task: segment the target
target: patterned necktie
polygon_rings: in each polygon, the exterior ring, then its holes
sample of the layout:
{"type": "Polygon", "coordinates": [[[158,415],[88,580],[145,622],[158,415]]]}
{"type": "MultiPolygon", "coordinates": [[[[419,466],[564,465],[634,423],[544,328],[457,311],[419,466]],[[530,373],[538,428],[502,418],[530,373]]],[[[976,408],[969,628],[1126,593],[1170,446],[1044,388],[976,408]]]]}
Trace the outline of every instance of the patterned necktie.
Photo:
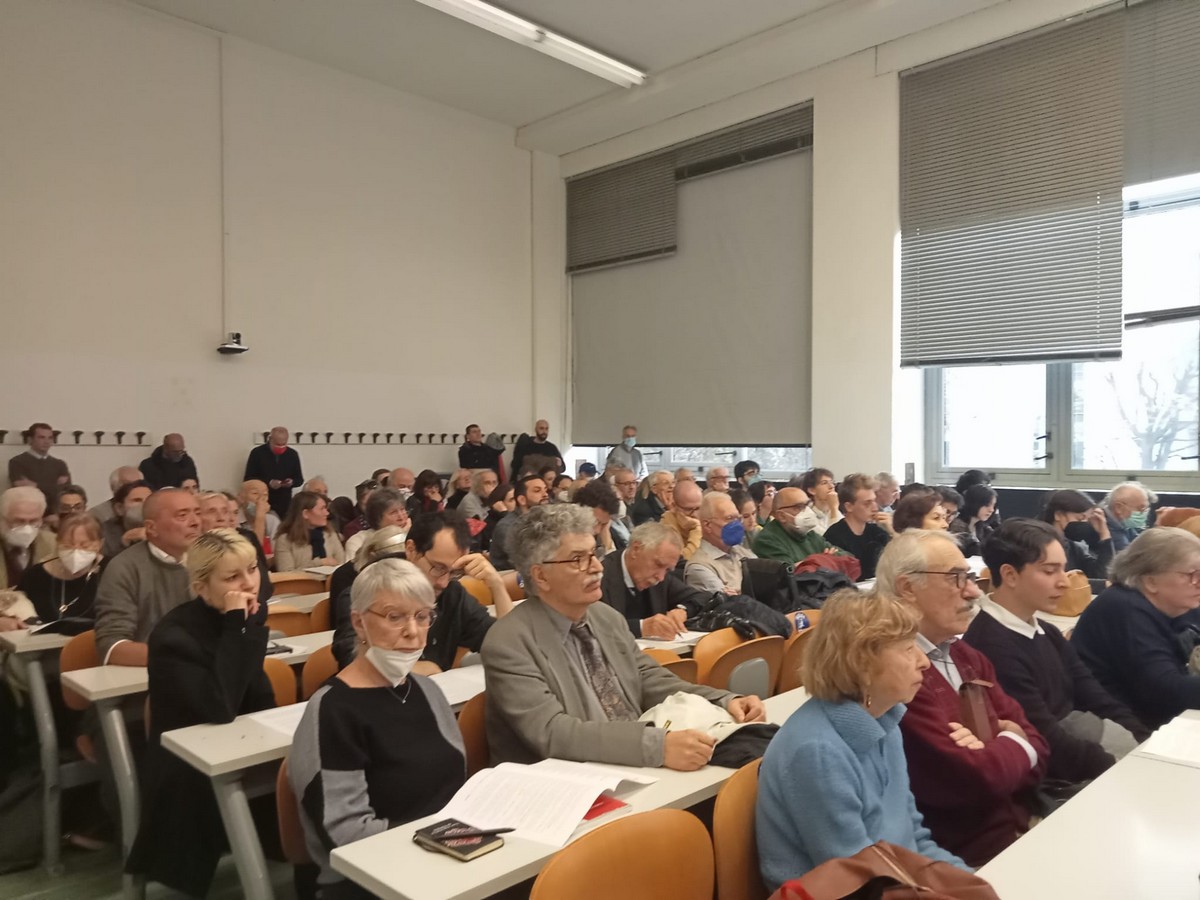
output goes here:
{"type": "Polygon", "coordinates": [[[584,664],[586,674],[599,702],[609,721],[635,721],[639,716],[630,706],[620,688],[616,678],[606,662],[599,644],[589,626],[584,622],[572,624],[570,631],[572,638],[577,642],[584,664]]]}

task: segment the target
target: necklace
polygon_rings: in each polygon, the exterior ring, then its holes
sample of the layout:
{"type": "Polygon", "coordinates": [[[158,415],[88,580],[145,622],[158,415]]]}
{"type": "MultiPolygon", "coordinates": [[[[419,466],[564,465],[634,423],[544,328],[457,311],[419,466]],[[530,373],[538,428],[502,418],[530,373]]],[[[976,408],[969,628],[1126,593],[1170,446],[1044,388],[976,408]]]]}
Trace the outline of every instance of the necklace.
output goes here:
{"type": "Polygon", "coordinates": [[[392,697],[398,700],[402,705],[406,703],[411,691],[412,681],[410,677],[405,680],[405,689],[404,696],[402,697],[397,696],[395,687],[388,692],[392,697]]]}

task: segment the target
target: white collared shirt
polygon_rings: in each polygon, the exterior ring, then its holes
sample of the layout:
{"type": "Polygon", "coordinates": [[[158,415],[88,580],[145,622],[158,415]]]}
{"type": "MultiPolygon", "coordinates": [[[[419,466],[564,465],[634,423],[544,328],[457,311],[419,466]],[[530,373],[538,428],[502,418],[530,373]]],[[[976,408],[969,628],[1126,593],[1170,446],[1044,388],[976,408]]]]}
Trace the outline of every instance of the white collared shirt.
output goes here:
{"type": "Polygon", "coordinates": [[[181,558],[177,559],[171,556],[151,542],[147,541],[147,545],[150,553],[158,560],[165,563],[177,565],[186,565],[186,553],[181,558]]]}
{"type": "Polygon", "coordinates": [[[1010,630],[1030,639],[1045,633],[1035,617],[1032,622],[1027,622],[988,596],[983,596],[978,602],[981,611],[988,614],[1000,624],[1010,630]]]}
{"type": "Polygon", "coordinates": [[[621,552],[621,567],[625,585],[628,589],[632,591],[636,590],[636,586],[632,577],[628,570],[626,563],[626,551],[621,552]]]}

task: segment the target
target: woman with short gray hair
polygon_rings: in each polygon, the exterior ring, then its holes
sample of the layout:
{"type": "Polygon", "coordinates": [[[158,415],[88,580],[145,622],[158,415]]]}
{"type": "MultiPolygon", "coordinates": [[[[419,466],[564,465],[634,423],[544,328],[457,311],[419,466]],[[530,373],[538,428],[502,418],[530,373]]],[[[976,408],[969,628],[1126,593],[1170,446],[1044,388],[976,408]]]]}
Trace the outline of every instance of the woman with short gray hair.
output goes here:
{"type": "Polygon", "coordinates": [[[465,781],[465,750],[454,715],[440,690],[426,678],[412,673],[436,615],[434,590],[425,575],[411,562],[387,558],[364,567],[351,588],[351,617],[358,642],[356,659],[312,696],[297,730],[289,758],[289,781],[299,801],[307,848],[321,869],[318,881],[322,897],[367,896],[334,872],[329,863],[330,850],[440,810],[465,781]]]}
{"type": "Polygon", "coordinates": [[[1108,693],[1127,705],[1152,730],[1187,710],[1200,708],[1200,676],[1194,647],[1200,642],[1200,629],[1192,612],[1200,606],[1200,538],[1179,528],[1155,527],[1141,534],[1115,558],[1110,572],[1114,583],[1086,607],[1072,636],[1072,645],[1108,693]]]}

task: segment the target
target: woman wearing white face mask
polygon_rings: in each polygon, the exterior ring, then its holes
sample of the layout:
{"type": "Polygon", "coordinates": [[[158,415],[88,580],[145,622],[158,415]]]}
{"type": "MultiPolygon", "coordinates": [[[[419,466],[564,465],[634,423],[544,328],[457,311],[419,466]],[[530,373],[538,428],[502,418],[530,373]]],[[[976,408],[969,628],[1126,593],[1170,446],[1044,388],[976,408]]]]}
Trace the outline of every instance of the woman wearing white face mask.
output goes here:
{"type": "Polygon", "coordinates": [[[18,587],[32,602],[40,619],[45,623],[63,618],[93,619],[95,594],[106,559],[101,553],[101,526],[92,516],[77,513],[61,521],[57,538],[57,557],[42,563],[33,565],[24,572],[18,587]]]}
{"type": "Polygon", "coordinates": [[[329,866],[330,850],[433,813],[444,806],[465,781],[465,751],[454,715],[440,690],[426,678],[410,673],[422,652],[436,614],[434,590],[421,570],[408,561],[386,558],[364,567],[351,588],[351,619],[359,642],[357,658],[311,697],[294,738],[289,761],[289,781],[301,805],[301,818],[310,854],[322,869],[317,881],[323,897],[370,896],[358,892],[329,866]]]}

